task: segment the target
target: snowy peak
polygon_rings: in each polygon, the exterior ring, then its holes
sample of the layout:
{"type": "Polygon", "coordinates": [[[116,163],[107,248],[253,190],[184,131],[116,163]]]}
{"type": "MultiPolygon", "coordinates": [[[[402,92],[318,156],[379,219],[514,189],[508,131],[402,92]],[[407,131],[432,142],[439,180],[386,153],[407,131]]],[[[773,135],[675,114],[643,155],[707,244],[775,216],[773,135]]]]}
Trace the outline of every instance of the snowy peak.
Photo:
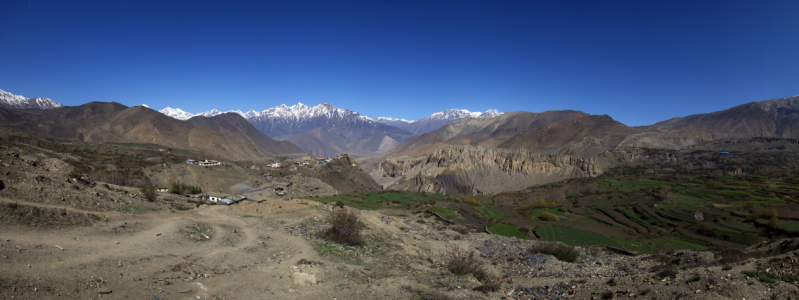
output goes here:
{"type": "Polygon", "coordinates": [[[199,116],[212,117],[220,114],[222,113],[218,110],[214,109],[211,110],[206,112],[200,113],[194,116],[199,116]]]}
{"type": "Polygon", "coordinates": [[[193,117],[194,115],[188,112],[184,111],[179,108],[172,108],[168,106],[168,107],[165,108],[159,111],[161,113],[170,117],[180,120],[187,120],[193,117]]]}
{"type": "Polygon", "coordinates": [[[375,119],[375,120],[382,123],[392,122],[396,122],[411,123],[415,121],[413,121],[404,119],[400,119],[387,117],[379,117],[375,119]]]}
{"type": "Polygon", "coordinates": [[[24,96],[20,95],[15,95],[11,93],[0,90],[0,107],[4,108],[13,109],[49,109],[61,107],[63,106],[49,98],[38,97],[36,98],[28,98],[24,96]]]}
{"type": "Polygon", "coordinates": [[[503,114],[503,113],[495,109],[490,109],[480,115],[479,117],[482,118],[490,118],[499,116],[503,114]]]}
{"type": "Polygon", "coordinates": [[[284,104],[259,112],[252,111],[247,113],[252,115],[252,118],[284,119],[288,120],[303,121],[318,118],[320,117],[330,119],[342,119],[351,118],[371,120],[371,119],[361,117],[359,113],[349,110],[336,108],[331,103],[323,102],[315,106],[308,106],[299,102],[296,104],[291,106],[287,106],[284,104]]]}
{"type": "Polygon", "coordinates": [[[378,117],[375,121],[385,124],[398,127],[409,131],[417,135],[420,135],[430,131],[438,129],[447,124],[466,118],[491,118],[504,114],[494,109],[490,109],[483,113],[479,112],[473,112],[463,109],[448,109],[444,111],[434,113],[427,117],[414,121],[408,121],[404,119],[399,119],[383,117],[378,117]]]}
{"type": "Polygon", "coordinates": [[[467,110],[463,109],[447,109],[447,110],[440,112],[435,113],[428,117],[421,119],[423,120],[428,119],[432,119],[452,121],[456,121],[465,118],[487,118],[494,117],[498,116],[502,114],[495,109],[488,109],[485,113],[477,112],[471,112],[467,110]]]}

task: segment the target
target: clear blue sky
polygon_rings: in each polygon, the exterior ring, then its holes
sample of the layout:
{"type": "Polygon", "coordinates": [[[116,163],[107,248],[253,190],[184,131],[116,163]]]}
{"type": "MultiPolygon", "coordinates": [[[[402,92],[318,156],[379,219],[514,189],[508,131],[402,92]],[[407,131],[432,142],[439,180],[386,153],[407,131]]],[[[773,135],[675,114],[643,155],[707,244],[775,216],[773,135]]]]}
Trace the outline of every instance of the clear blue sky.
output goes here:
{"type": "Polygon", "coordinates": [[[261,110],[281,104],[329,102],[371,117],[384,116],[417,119],[448,108],[509,111],[582,110],[591,114],[606,114],[628,125],[645,125],[673,117],[720,110],[748,102],[799,95],[799,1],[463,1],[253,1],[0,1],[0,66],[0,89],[30,97],[49,97],[68,106],[94,101],[115,101],[131,106],[145,103],[157,110],[169,105],[195,113],[210,110],[261,110]]]}

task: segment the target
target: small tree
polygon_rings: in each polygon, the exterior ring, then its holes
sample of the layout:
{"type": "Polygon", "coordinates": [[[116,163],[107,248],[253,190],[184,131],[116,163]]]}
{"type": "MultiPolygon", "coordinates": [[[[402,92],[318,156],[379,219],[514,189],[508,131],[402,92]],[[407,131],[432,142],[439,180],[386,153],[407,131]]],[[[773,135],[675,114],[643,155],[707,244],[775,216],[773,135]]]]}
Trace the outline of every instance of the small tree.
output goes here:
{"type": "Polygon", "coordinates": [[[157,198],[156,188],[151,185],[147,185],[147,186],[141,188],[141,191],[145,199],[151,202],[155,201],[157,198]]]}
{"type": "Polygon", "coordinates": [[[772,216],[769,220],[767,226],[772,229],[777,229],[778,227],[779,220],[777,216],[772,216]]]}

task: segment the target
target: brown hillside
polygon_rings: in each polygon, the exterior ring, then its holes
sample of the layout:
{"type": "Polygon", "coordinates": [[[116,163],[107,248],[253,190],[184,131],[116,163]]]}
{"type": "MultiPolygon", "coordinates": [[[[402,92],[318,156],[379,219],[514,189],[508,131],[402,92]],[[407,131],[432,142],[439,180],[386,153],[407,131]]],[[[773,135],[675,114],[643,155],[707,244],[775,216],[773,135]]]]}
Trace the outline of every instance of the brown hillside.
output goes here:
{"type": "Polygon", "coordinates": [[[295,135],[288,139],[288,141],[300,147],[309,151],[313,156],[322,158],[323,157],[330,157],[325,154],[336,153],[346,153],[347,146],[340,141],[331,137],[324,131],[318,127],[306,133],[295,135]]]}
{"type": "Polygon", "coordinates": [[[680,130],[692,135],[697,136],[705,132],[711,134],[713,138],[721,138],[730,137],[734,138],[765,137],[799,138],[799,96],[748,103],[725,110],[711,113],[691,115],[686,117],[674,118],[644,127],[650,129],[657,129],[680,130]]]}
{"type": "Polygon", "coordinates": [[[568,154],[589,157],[613,148],[623,141],[626,136],[641,130],[633,129],[605,115],[599,116],[587,116],[565,124],[557,124],[534,130],[519,133],[501,144],[497,147],[511,149],[524,149],[542,153],[559,153],[563,147],[571,144],[580,143],[585,148],[579,153],[570,153],[568,154]]]}
{"type": "Polygon", "coordinates": [[[496,146],[519,133],[555,124],[566,123],[589,115],[580,111],[547,111],[542,113],[516,112],[507,113],[494,118],[463,119],[445,126],[438,130],[432,131],[420,136],[416,136],[404,142],[392,150],[388,154],[403,156],[416,156],[430,153],[438,148],[449,145],[469,145],[474,146],[481,145],[496,146]]]}
{"type": "Polygon", "coordinates": [[[593,157],[602,152],[619,148],[642,148],[677,149],[700,142],[700,138],[685,138],[673,132],[667,131],[629,127],[617,121],[606,115],[600,115],[581,118],[565,124],[557,124],[538,129],[520,133],[502,143],[497,147],[509,149],[523,149],[539,153],[567,155],[581,157],[593,157]]]}
{"type": "Polygon", "coordinates": [[[198,116],[185,121],[191,126],[202,128],[214,132],[236,135],[244,138],[255,144],[261,148],[275,154],[292,155],[306,155],[306,152],[290,142],[286,141],[277,141],[268,136],[251,125],[246,119],[239,115],[234,113],[226,113],[211,117],[198,116]]]}
{"type": "MultiPolygon", "coordinates": [[[[49,110],[11,110],[0,109],[0,126],[18,133],[24,133],[62,141],[150,143],[173,148],[191,150],[213,157],[230,159],[235,158],[243,158],[256,159],[283,153],[263,148],[257,144],[267,145],[269,141],[254,142],[256,138],[238,135],[233,129],[227,133],[205,129],[192,126],[185,122],[173,119],[151,109],[143,107],[128,108],[118,103],[109,103],[94,102],[79,106],[58,108],[49,110]]],[[[220,125],[220,128],[231,128],[220,125]]]]}

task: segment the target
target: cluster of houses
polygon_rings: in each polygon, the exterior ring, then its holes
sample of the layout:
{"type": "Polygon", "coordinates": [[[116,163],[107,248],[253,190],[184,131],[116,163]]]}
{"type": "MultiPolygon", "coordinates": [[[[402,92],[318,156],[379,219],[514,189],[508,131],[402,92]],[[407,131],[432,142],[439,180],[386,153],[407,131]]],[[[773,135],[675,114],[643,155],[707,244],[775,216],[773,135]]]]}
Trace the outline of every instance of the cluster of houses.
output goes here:
{"type": "Polygon", "coordinates": [[[186,162],[189,164],[196,164],[202,166],[211,166],[218,165],[222,164],[218,161],[214,160],[207,160],[209,159],[201,160],[197,161],[199,160],[188,159],[186,162]]]}
{"type": "Polygon", "coordinates": [[[247,197],[243,195],[235,196],[231,196],[226,194],[216,193],[204,193],[200,194],[193,195],[189,194],[184,195],[185,197],[190,198],[194,198],[198,200],[203,200],[209,203],[218,204],[224,204],[229,205],[248,199],[247,197]]]}
{"type": "Polygon", "coordinates": [[[207,193],[203,196],[203,199],[210,203],[219,204],[223,204],[230,205],[247,199],[247,196],[243,195],[235,196],[230,196],[225,194],[207,193]]]}
{"type": "MultiPolygon", "coordinates": [[[[313,162],[320,163],[324,163],[332,160],[339,159],[349,156],[346,154],[342,154],[331,158],[313,158],[306,160],[298,160],[291,162],[287,160],[284,162],[299,166],[308,166],[313,162]]],[[[283,164],[279,162],[273,162],[266,165],[266,167],[273,168],[280,168],[283,164]]]]}

